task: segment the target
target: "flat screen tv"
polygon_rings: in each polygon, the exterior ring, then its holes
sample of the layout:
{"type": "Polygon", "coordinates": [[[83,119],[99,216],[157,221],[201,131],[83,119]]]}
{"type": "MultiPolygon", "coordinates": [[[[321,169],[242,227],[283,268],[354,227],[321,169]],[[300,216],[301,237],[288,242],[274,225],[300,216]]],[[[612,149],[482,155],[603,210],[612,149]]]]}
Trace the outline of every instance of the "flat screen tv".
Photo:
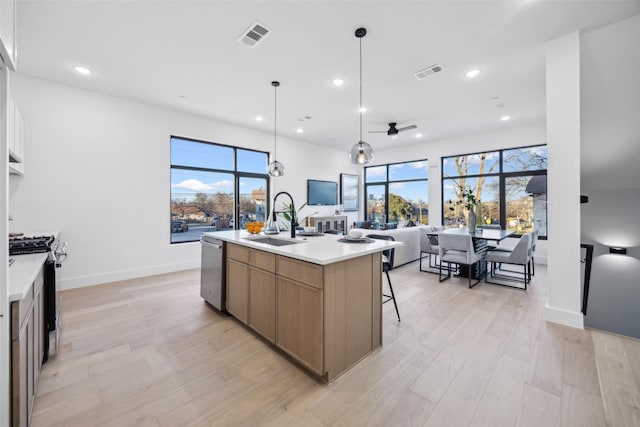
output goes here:
{"type": "Polygon", "coordinates": [[[309,179],[307,182],[307,205],[337,205],[337,194],[338,186],[337,182],[314,180],[309,179]]]}

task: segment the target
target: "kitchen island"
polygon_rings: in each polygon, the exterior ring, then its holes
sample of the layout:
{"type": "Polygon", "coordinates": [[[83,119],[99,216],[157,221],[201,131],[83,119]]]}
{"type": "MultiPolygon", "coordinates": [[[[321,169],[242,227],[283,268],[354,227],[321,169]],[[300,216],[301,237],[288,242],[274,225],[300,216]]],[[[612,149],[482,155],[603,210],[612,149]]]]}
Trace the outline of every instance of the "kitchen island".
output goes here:
{"type": "Polygon", "coordinates": [[[341,236],[332,235],[300,236],[293,239],[284,233],[275,236],[251,235],[244,231],[224,231],[204,234],[225,242],[223,251],[226,285],[226,310],[235,317],[325,381],[330,382],[382,345],[382,250],[403,245],[399,242],[375,240],[364,243],[340,242],[341,236]]]}

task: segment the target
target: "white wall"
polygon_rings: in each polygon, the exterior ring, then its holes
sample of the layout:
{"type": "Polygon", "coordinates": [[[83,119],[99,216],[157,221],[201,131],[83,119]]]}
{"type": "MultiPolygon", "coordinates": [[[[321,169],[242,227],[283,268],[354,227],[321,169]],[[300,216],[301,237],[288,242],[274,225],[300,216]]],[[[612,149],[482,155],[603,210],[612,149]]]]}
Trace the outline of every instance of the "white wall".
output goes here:
{"type": "Polygon", "coordinates": [[[589,202],[581,206],[581,241],[595,245],[588,305],[584,325],[640,339],[640,253],[640,230],[637,213],[640,209],[640,169],[637,164],[640,152],[640,86],[637,82],[637,70],[640,66],[640,51],[632,41],[640,40],[640,14],[624,21],[588,32],[581,37],[582,142],[581,149],[581,192],[589,197],[589,202]],[[611,246],[628,247],[627,256],[608,253],[611,246]]]}
{"type": "Polygon", "coordinates": [[[640,339],[640,280],[640,230],[637,213],[640,209],[640,190],[608,190],[588,190],[589,202],[582,205],[582,242],[594,244],[594,256],[591,274],[591,281],[585,325],[594,328],[605,330],[640,339]],[[611,246],[628,248],[627,255],[608,254],[611,246]]]}
{"type": "MultiPolygon", "coordinates": [[[[12,231],[60,231],[62,239],[68,241],[70,255],[64,265],[60,287],[64,289],[189,268],[198,267],[200,262],[200,243],[170,245],[169,214],[170,192],[170,134],[267,151],[273,149],[273,135],[126,100],[21,76],[13,76],[12,90],[25,118],[25,177],[11,177],[9,209],[14,219],[11,226],[12,231]]],[[[273,191],[289,190],[298,206],[306,200],[306,178],[338,181],[340,172],[353,173],[357,171],[348,161],[347,151],[330,150],[298,141],[278,138],[278,159],[286,165],[286,175],[275,180],[273,191]],[[322,151],[322,156],[308,154],[322,151]]],[[[324,213],[331,213],[331,208],[325,208],[324,213]]]]}
{"type": "Polygon", "coordinates": [[[548,248],[548,296],[545,318],[555,322],[583,328],[583,317],[580,311],[580,215],[579,197],[580,193],[580,40],[577,31],[549,42],[546,47],[546,82],[547,136],[549,165],[548,172],[548,229],[551,236],[558,234],[559,238],[551,240],[548,248]]]}
{"type": "MultiPolygon", "coordinates": [[[[441,197],[441,157],[508,148],[543,144],[546,143],[546,130],[544,122],[523,126],[505,126],[504,130],[480,133],[473,135],[435,141],[419,142],[407,147],[383,150],[376,150],[374,164],[381,164],[408,161],[427,158],[429,165],[429,196],[429,220],[431,224],[442,224],[441,197]]],[[[539,241],[536,250],[536,263],[546,263],[548,241],[539,241]]]]}

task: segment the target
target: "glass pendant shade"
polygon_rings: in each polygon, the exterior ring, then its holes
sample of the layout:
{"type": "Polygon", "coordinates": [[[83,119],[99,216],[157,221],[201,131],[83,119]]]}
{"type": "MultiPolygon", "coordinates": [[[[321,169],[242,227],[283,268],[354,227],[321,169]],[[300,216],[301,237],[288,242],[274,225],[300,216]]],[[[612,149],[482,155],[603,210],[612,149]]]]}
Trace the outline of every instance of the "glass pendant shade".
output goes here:
{"type": "Polygon", "coordinates": [[[350,152],[350,159],[352,164],[364,165],[372,162],[374,157],[373,153],[373,149],[370,144],[363,141],[361,141],[353,145],[350,152]]]}
{"type": "Polygon", "coordinates": [[[360,51],[360,67],[359,65],[360,73],[359,114],[360,118],[359,122],[360,128],[360,141],[352,146],[350,153],[350,159],[352,164],[362,165],[371,163],[373,160],[373,149],[370,144],[367,143],[362,140],[362,115],[364,110],[362,104],[362,39],[367,33],[366,28],[358,28],[355,32],[355,36],[359,39],[360,51]]]}
{"type": "Polygon", "coordinates": [[[283,176],[285,171],[284,165],[280,162],[276,160],[275,160],[268,165],[268,174],[271,176],[276,177],[283,176]]]}

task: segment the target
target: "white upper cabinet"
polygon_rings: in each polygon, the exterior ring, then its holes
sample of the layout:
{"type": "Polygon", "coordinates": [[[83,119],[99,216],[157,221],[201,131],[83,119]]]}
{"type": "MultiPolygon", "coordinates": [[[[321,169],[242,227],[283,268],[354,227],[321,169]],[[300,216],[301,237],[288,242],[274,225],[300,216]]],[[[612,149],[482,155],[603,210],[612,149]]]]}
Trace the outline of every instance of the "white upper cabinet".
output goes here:
{"type": "Polygon", "coordinates": [[[17,6],[17,0],[0,0],[0,59],[10,70],[15,71],[17,67],[16,18],[17,6]]]}
{"type": "Polygon", "coordinates": [[[19,109],[10,95],[8,99],[7,118],[7,140],[9,151],[9,170],[11,174],[24,175],[24,120],[19,109]]]}

